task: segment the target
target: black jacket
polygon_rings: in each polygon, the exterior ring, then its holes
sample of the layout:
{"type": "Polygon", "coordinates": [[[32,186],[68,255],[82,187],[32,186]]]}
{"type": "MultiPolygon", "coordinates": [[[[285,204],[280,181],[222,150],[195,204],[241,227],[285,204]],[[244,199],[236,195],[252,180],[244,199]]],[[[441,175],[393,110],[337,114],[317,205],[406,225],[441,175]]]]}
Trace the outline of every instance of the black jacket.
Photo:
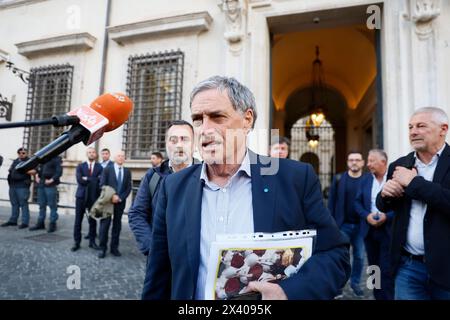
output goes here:
{"type": "Polygon", "coordinates": [[[44,186],[49,187],[58,185],[60,182],[60,178],[62,175],[62,157],[58,156],[51,159],[51,160],[46,163],[39,166],[37,172],[38,177],[39,175],[40,181],[39,186],[44,186]],[[45,179],[52,179],[55,181],[49,185],[45,185],[45,179]]]}
{"type": "Polygon", "coordinates": [[[9,173],[7,178],[9,186],[11,187],[18,188],[29,188],[31,184],[31,177],[29,174],[25,173],[19,173],[19,172],[15,170],[15,168],[21,161],[25,161],[29,159],[28,157],[27,157],[22,160],[18,158],[13,161],[9,169],[9,173]]]}
{"type": "MultiPolygon", "coordinates": [[[[418,200],[427,204],[427,209],[424,219],[424,234],[425,264],[432,280],[436,283],[450,290],[450,168],[450,148],[447,143],[438,161],[432,182],[426,180],[422,177],[418,176],[414,178],[405,190],[404,196],[400,198],[385,198],[381,197],[381,191],[377,197],[377,207],[383,212],[394,211],[394,218],[392,227],[391,256],[392,272],[396,274],[400,261],[401,251],[406,243],[412,200],[418,200]]],[[[391,179],[396,166],[401,166],[410,168],[415,164],[414,153],[411,153],[397,160],[389,166],[387,180],[391,179]]]]}

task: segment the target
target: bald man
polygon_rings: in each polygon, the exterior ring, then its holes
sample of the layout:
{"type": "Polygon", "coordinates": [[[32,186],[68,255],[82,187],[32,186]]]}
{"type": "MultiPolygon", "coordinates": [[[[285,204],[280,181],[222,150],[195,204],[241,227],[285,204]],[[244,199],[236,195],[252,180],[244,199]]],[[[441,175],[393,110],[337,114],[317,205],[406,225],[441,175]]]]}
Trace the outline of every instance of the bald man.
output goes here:
{"type": "MultiPolygon", "coordinates": [[[[122,256],[118,249],[119,245],[119,237],[121,229],[121,219],[125,208],[126,200],[132,189],[132,181],[130,169],[123,167],[126,158],[124,151],[119,151],[114,158],[114,164],[106,167],[103,172],[100,185],[101,187],[107,185],[115,189],[116,193],[112,196],[112,203],[114,203],[114,208],[110,249],[111,254],[115,256],[122,256]]],[[[106,255],[109,229],[111,222],[111,217],[102,219],[100,225],[100,251],[98,257],[103,259],[106,255]]]]}

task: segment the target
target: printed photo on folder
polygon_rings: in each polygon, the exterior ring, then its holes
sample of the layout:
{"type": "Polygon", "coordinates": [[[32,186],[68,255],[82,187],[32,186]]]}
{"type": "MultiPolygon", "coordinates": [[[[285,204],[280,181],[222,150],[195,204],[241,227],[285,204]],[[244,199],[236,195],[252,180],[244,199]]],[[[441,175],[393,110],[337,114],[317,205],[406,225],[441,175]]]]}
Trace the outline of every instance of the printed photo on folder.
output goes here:
{"type": "Polygon", "coordinates": [[[258,299],[258,295],[246,293],[246,287],[250,281],[264,281],[277,283],[295,274],[312,254],[317,230],[301,230],[274,233],[263,233],[216,235],[216,241],[211,244],[205,295],[206,300],[258,299]]]}

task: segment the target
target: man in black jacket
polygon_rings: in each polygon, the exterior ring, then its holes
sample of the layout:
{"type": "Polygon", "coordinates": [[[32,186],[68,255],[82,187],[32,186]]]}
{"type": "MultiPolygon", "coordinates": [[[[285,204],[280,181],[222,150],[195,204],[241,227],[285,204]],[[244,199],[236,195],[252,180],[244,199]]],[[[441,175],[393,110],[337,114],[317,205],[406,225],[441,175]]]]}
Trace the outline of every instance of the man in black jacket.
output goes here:
{"type": "Polygon", "coordinates": [[[23,148],[17,149],[18,158],[14,160],[9,169],[9,173],[7,178],[9,186],[9,194],[12,210],[12,214],[9,220],[1,225],[3,227],[12,226],[16,226],[19,218],[20,208],[22,211],[22,222],[18,229],[28,228],[29,220],[29,212],[28,201],[30,194],[31,176],[35,174],[36,170],[31,170],[26,173],[20,173],[14,169],[20,162],[28,160],[27,150],[23,148]]]}
{"type": "Polygon", "coordinates": [[[411,145],[415,151],[397,160],[389,166],[387,181],[382,190],[377,196],[377,208],[383,212],[394,211],[391,246],[391,258],[392,270],[395,276],[395,299],[402,300],[406,299],[411,300],[450,299],[450,147],[444,142],[448,131],[448,117],[442,109],[431,107],[417,109],[412,116],[409,123],[409,137],[411,145]]]}
{"type": "Polygon", "coordinates": [[[30,231],[45,229],[46,209],[48,205],[50,209],[50,222],[48,230],[49,233],[56,231],[56,222],[58,218],[57,207],[57,186],[60,182],[60,178],[62,174],[62,158],[58,155],[46,163],[39,166],[35,178],[37,185],[37,198],[39,206],[39,215],[38,220],[35,226],[30,228],[30,231]]]}

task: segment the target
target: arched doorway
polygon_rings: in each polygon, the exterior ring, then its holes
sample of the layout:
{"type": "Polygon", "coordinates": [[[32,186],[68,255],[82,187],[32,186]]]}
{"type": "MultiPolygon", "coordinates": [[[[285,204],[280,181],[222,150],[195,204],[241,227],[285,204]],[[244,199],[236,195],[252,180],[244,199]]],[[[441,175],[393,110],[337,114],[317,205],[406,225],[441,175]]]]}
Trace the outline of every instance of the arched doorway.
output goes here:
{"type": "Polygon", "coordinates": [[[304,116],[295,123],[290,131],[291,141],[290,154],[290,158],[304,162],[310,163],[313,167],[320,180],[322,191],[326,191],[329,187],[336,168],[334,161],[335,157],[335,133],[331,123],[326,120],[324,120],[321,126],[312,128],[311,127],[308,122],[309,116],[304,116]],[[317,140],[317,144],[313,144],[308,141],[313,135],[317,140]]]}
{"type": "MultiPolygon", "coordinates": [[[[324,113],[332,130],[335,150],[323,164],[319,151],[305,150],[317,154],[319,158],[319,175],[325,174],[321,178],[322,187],[326,188],[329,183],[329,173],[346,171],[346,153],[353,149],[365,151],[379,145],[382,135],[380,129],[381,114],[376,110],[381,109],[377,81],[378,74],[376,49],[377,45],[375,31],[366,29],[365,25],[352,23],[346,26],[329,26],[318,28],[306,24],[292,25],[292,29],[287,32],[273,32],[272,63],[272,93],[273,105],[271,127],[280,130],[280,135],[284,135],[294,140],[293,133],[304,129],[293,128],[305,125],[304,119],[318,106],[311,100],[314,83],[314,67],[315,48],[320,47],[320,59],[323,63],[323,79],[324,113]]],[[[293,140],[291,149],[299,148],[293,140]]],[[[302,154],[298,154],[292,159],[299,160],[302,154]]],[[[319,146],[322,140],[323,133],[320,139],[319,146]]]]}

